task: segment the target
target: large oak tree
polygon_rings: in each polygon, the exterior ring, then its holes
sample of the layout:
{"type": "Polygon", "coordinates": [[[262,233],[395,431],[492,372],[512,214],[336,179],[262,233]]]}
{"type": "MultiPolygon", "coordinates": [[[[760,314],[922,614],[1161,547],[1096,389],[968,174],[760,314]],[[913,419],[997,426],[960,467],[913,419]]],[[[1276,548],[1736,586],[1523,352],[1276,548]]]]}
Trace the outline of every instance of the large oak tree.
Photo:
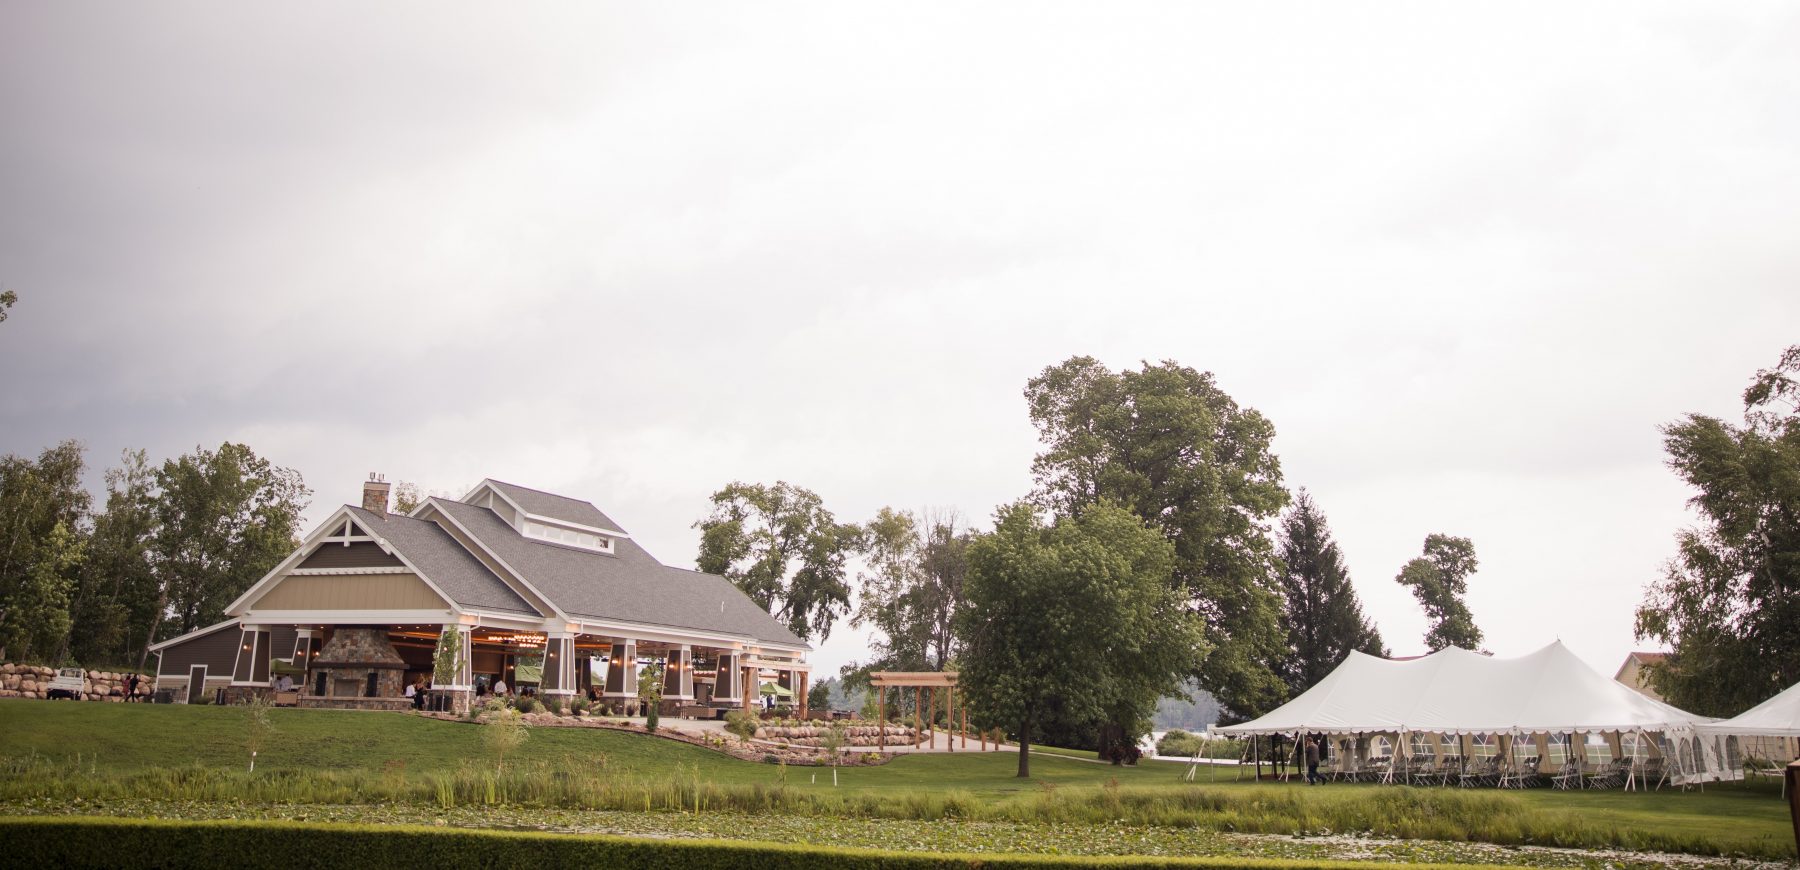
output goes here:
{"type": "Polygon", "coordinates": [[[1194,675],[1233,715],[1251,718],[1283,701],[1287,687],[1277,670],[1288,650],[1281,624],[1282,602],[1269,524],[1287,501],[1279,463],[1270,448],[1275,427],[1256,410],[1242,407],[1216,385],[1213,376],[1170,361],[1115,373],[1091,357],[1076,357],[1048,368],[1029,382],[1025,394],[1044,449],[1033,462],[1037,502],[1063,515],[1077,515],[1107,498],[1128,509],[1172,543],[1175,555],[1169,583],[1182,593],[1181,606],[1204,616],[1211,647],[1194,675]]]}

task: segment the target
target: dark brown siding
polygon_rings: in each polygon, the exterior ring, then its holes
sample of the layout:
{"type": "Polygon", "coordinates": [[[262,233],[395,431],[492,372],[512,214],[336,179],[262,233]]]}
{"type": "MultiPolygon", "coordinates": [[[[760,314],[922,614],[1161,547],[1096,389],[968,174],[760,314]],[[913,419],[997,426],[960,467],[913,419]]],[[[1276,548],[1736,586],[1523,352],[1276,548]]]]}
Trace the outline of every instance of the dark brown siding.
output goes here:
{"type": "Polygon", "coordinates": [[[396,557],[382,551],[378,545],[372,542],[359,542],[348,545],[326,543],[300,564],[298,568],[351,568],[374,567],[400,567],[404,564],[396,557]]]}
{"type": "Polygon", "coordinates": [[[207,634],[170,646],[162,651],[159,674],[186,677],[192,664],[203,664],[208,666],[210,676],[229,676],[234,666],[241,629],[233,623],[207,634]]]}
{"type": "Polygon", "coordinates": [[[276,658],[287,659],[294,654],[296,633],[295,627],[291,625],[273,625],[271,629],[271,635],[270,658],[276,658]]]}

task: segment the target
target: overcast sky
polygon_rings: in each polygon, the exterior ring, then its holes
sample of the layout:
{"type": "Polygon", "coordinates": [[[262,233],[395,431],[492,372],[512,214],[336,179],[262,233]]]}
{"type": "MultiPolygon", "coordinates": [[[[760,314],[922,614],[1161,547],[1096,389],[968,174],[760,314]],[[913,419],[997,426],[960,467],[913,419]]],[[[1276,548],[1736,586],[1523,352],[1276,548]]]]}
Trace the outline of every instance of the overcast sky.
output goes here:
{"type": "MultiPolygon", "coordinates": [[[[1632,3],[1608,4],[854,4],[606,5],[11,3],[0,9],[0,283],[21,297],[0,332],[0,452],[31,454],[66,436],[83,439],[97,468],[136,446],[158,459],[233,439],[302,474],[315,493],[308,526],[357,494],[368,471],[455,494],[488,476],[591,499],[665,562],[691,567],[709,494],[733,479],[812,487],[842,520],[863,521],[880,507],[955,508],[977,521],[1028,491],[1036,441],[1021,394],[1028,377],[1072,355],[1092,354],[1117,369],[1168,358],[1215,374],[1222,389],[1272,418],[1287,484],[1310,489],[1331,520],[1362,598],[1396,654],[1420,653],[1426,620],[1393,575],[1433,531],[1472,537],[1481,560],[1468,600],[1495,653],[1520,655],[1558,638],[1608,675],[1632,647],[1632,611],[1672,550],[1688,492],[1663,465],[1658,426],[1695,411],[1737,418],[1747,379],[1800,337],[1800,11],[1784,3],[1632,3]]],[[[828,671],[866,651],[846,625],[814,657],[828,671]]]]}

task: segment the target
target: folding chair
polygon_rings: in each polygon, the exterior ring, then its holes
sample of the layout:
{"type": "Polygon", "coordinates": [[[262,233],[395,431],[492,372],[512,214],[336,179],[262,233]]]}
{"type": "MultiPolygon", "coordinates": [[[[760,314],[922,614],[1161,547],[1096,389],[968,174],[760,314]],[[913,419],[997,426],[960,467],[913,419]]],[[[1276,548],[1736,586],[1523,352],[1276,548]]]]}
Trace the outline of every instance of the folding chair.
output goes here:
{"type": "Polygon", "coordinates": [[[1555,789],[1562,790],[1569,790],[1581,788],[1583,776],[1582,763],[1577,759],[1572,758],[1564,762],[1558,773],[1552,776],[1552,784],[1555,789]]]}
{"type": "Polygon", "coordinates": [[[1501,778],[1501,764],[1502,758],[1499,754],[1483,759],[1478,759],[1472,767],[1464,769],[1459,777],[1458,782],[1459,787],[1471,787],[1496,784],[1501,778]]]}

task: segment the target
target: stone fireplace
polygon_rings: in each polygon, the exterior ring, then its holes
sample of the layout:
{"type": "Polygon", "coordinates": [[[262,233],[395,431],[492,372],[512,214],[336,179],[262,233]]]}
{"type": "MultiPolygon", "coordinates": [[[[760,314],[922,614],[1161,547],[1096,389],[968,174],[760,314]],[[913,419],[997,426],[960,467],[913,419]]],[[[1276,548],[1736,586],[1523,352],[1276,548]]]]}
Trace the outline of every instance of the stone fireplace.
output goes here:
{"type": "Polygon", "coordinates": [[[404,710],[412,704],[403,695],[406,663],[394,649],[384,628],[347,626],[337,628],[312,662],[312,678],[301,701],[302,706],[357,709],[404,710]]]}

